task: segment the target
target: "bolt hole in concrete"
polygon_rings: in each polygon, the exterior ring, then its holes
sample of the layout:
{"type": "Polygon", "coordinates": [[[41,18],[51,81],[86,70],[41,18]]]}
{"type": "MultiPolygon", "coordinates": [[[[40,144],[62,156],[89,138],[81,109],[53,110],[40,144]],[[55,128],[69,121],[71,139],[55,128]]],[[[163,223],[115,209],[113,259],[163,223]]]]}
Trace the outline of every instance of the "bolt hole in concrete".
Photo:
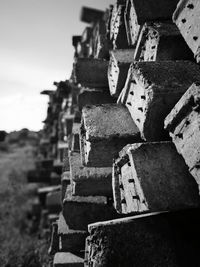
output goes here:
{"type": "Polygon", "coordinates": [[[192,9],[194,8],[194,5],[193,4],[189,4],[188,3],[187,8],[192,9]]]}
{"type": "Polygon", "coordinates": [[[193,38],[194,41],[197,41],[198,39],[197,35],[196,37],[195,35],[193,38]]]}
{"type": "Polygon", "coordinates": [[[186,23],[186,19],[184,19],[186,18],[182,19],[182,23],[186,23]]]}

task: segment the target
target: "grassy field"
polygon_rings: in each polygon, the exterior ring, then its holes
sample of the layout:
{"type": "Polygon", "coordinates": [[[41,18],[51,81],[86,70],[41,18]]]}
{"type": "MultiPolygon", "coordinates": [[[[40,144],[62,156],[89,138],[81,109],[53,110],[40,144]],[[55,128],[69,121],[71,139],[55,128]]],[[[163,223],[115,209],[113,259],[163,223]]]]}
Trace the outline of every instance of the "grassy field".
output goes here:
{"type": "Polygon", "coordinates": [[[29,145],[19,147],[15,144],[8,147],[4,145],[0,145],[0,267],[45,267],[49,266],[49,260],[47,254],[48,243],[46,239],[41,238],[41,234],[38,228],[34,226],[31,214],[31,203],[36,191],[36,185],[31,185],[26,182],[26,172],[34,167],[34,157],[35,159],[34,147],[29,145]]]}

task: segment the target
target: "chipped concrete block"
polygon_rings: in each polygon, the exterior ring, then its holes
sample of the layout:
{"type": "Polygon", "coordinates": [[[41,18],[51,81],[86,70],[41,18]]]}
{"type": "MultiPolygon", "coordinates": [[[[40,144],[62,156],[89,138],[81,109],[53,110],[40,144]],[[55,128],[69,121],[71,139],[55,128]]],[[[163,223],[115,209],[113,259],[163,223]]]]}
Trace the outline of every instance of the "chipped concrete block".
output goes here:
{"type": "Polygon", "coordinates": [[[193,61],[193,55],[191,51],[185,41],[176,25],[169,21],[167,22],[153,22],[145,23],[141,30],[138,40],[135,52],[135,57],[133,58],[137,61],[150,61],[173,60],[189,60],[193,61]]]}
{"type": "Polygon", "coordinates": [[[171,20],[172,15],[174,11],[179,0],[167,0],[169,1],[161,0],[127,0],[126,4],[125,15],[125,20],[127,36],[128,41],[129,45],[136,46],[136,45],[140,31],[145,22],[154,21],[162,21],[171,20]]]}
{"type": "Polygon", "coordinates": [[[192,51],[198,63],[200,62],[200,36],[199,32],[200,22],[200,4],[199,0],[180,0],[178,4],[176,9],[173,15],[173,20],[174,22],[178,27],[180,31],[186,42],[192,51]]]}
{"type": "Polygon", "coordinates": [[[108,88],[103,90],[94,89],[88,88],[82,88],[78,97],[78,102],[79,108],[81,111],[83,107],[88,105],[103,104],[113,103],[116,101],[110,95],[108,88]]]}
{"type": "Polygon", "coordinates": [[[110,58],[108,70],[108,77],[110,93],[113,97],[118,97],[125,84],[125,83],[130,65],[134,60],[134,56],[135,50],[133,49],[119,49],[115,50],[110,51],[110,58]]]}
{"type": "Polygon", "coordinates": [[[81,149],[83,165],[90,167],[111,167],[113,159],[118,153],[126,144],[131,143],[140,142],[141,140],[138,128],[137,127],[131,117],[128,111],[125,106],[114,104],[105,104],[103,105],[88,106],[83,108],[82,114],[81,137],[81,149]]]}
{"type": "Polygon", "coordinates": [[[55,254],[53,262],[53,267],[84,267],[84,259],[81,258],[69,252],[60,252],[55,254]]]}
{"type": "Polygon", "coordinates": [[[84,167],[81,162],[81,157],[80,153],[75,152],[71,152],[70,155],[70,175],[72,187],[73,195],[86,196],[93,196],[97,195],[102,196],[112,196],[112,167],[102,168],[88,167],[84,167]]]}
{"type": "Polygon", "coordinates": [[[198,188],[193,178],[188,171],[188,169],[182,157],[178,154],[174,145],[172,142],[156,142],[152,143],[141,143],[128,145],[119,153],[120,157],[115,162],[113,166],[113,190],[115,207],[119,213],[127,214],[131,213],[154,212],[159,211],[187,209],[200,207],[200,199],[198,193],[198,188]]]}
{"type": "Polygon", "coordinates": [[[59,251],[66,252],[71,252],[77,254],[75,253],[80,253],[80,251],[84,250],[85,243],[85,239],[87,236],[87,232],[85,231],[75,230],[69,229],[68,225],[67,225],[62,213],[60,213],[58,221],[58,226],[59,246],[59,251]]]}
{"type": "Polygon", "coordinates": [[[124,49],[128,48],[128,42],[126,32],[124,16],[125,6],[125,1],[122,1],[122,3],[117,2],[113,7],[110,22],[110,36],[109,38],[112,44],[112,48],[115,49],[124,49]]]}
{"type": "Polygon", "coordinates": [[[53,222],[55,223],[52,223],[51,228],[51,232],[50,245],[48,250],[48,254],[51,255],[53,255],[59,251],[59,243],[58,230],[58,226],[57,222],[53,222]]]}
{"type": "Polygon", "coordinates": [[[198,64],[188,61],[160,61],[158,62],[136,62],[131,64],[124,89],[123,90],[123,98],[121,95],[119,101],[120,102],[126,105],[132,117],[140,131],[143,139],[147,141],[163,141],[169,139],[169,135],[164,129],[164,119],[192,83],[200,80],[200,72],[198,64]]]}
{"type": "Polygon", "coordinates": [[[67,224],[68,225],[70,229],[78,230],[82,230],[86,231],[87,230],[87,226],[88,224],[93,222],[111,219],[119,217],[119,216],[114,209],[113,205],[108,205],[107,203],[107,199],[108,198],[99,196],[100,197],[95,197],[91,196],[87,197],[76,196],[72,196],[70,188],[68,188],[66,192],[66,194],[65,198],[63,202],[63,215],[67,224]]]}
{"type": "Polygon", "coordinates": [[[193,83],[186,92],[178,102],[166,118],[165,121],[165,128],[169,131],[173,141],[178,151],[183,157],[185,161],[189,168],[190,172],[193,176],[200,187],[200,85],[197,83],[193,83]]]}
{"type": "Polygon", "coordinates": [[[85,87],[94,88],[108,88],[108,81],[107,77],[108,63],[106,60],[90,58],[77,58],[74,63],[73,67],[74,73],[74,78],[76,83],[81,84],[81,86],[85,87]]]}
{"type": "Polygon", "coordinates": [[[68,184],[69,186],[71,182],[70,177],[70,171],[66,171],[62,173],[61,180],[61,198],[62,202],[63,202],[65,195],[66,191],[68,184]]]}
{"type": "Polygon", "coordinates": [[[102,267],[119,266],[128,267],[132,266],[137,267],[142,267],[147,266],[151,267],[156,266],[184,267],[191,266],[198,266],[199,262],[199,243],[200,233],[199,226],[200,220],[198,215],[200,210],[187,210],[187,211],[156,213],[130,217],[128,218],[90,224],[88,228],[90,234],[89,243],[89,254],[88,256],[89,266],[102,267]]]}

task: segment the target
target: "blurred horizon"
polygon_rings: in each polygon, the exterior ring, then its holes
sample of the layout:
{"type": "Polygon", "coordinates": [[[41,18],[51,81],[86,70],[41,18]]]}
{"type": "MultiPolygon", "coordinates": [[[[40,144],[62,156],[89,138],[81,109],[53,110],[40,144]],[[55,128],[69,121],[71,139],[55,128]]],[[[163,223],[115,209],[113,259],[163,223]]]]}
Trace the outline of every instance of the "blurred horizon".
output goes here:
{"type": "Polygon", "coordinates": [[[0,0],[0,31],[1,35],[0,52],[1,59],[0,66],[0,97],[1,101],[0,108],[0,130],[4,130],[8,132],[18,130],[25,128],[35,131],[41,130],[43,126],[42,122],[46,116],[48,97],[40,95],[40,92],[45,89],[55,90],[52,82],[69,79],[71,73],[73,60],[74,50],[71,39],[73,35],[81,35],[87,24],[80,22],[80,12],[82,6],[86,6],[104,10],[116,1],[112,0],[75,0],[71,1],[67,0],[42,0],[38,1],[32,0],[0,0]]]}

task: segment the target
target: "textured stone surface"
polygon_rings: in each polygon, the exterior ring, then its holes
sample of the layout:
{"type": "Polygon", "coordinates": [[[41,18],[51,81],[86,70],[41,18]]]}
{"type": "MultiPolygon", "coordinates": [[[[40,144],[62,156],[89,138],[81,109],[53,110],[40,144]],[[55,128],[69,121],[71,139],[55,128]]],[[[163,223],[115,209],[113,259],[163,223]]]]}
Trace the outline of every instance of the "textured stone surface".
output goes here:
{"type": "Polygon", "coordinates": [[[104,104],[110,103],[114,103],[115,99],[113,99],[110,95],[108,88],[104,90],[97,89],[83,88],[80,92],[79,96],[78,97],[78,102],[79,108],[81,111],[83,107],[87,105],[104,104]]]}
{"type": "Polygon", "coordinates": [[[71,150],[74,151],[80,151],[79,135],[80,133],[80,123],[75,122],[73,123],[72,134],[72,145],[71,150]]]}
{"type": "Polygon", "coordinates": [[[172,60],[193,60],[193,55],[191,51],[179,31],[176,25],[170,21],[168,22],[155,22],[145,23],[141,30],[138,40],[136,48],[134,60],[138,61],[149,61],[172,60]]]}
{"type": "Polygon", "coordinates": [[[71,182],[70,177],[70,171],[66,171],[65,173],[64,171],[61,177],[61,192],[62,190],[61,195],[61,200],[63,201],[64,199],[67,187],[71,182]]]}
{"type": "Polygon", "coordinates": [[[178,267],[199,266],[199,244],[200,232],[199,225],[200,221],[199,210],[189,210],[180,212],[172,213],[150,214],[105,222],[93,224],[88,226],[90,235],[89,242],[89,253],[88,257],[89,261],[89,266],[102,267],[119,266],[128,267],[132,266],[137,267],[149,266],[147,267],[163,266],[178,267]]]}
{"type": "Polygon", "coordinates": [[[113,206],[107,204],[107,198],[105,197],[88,197],[72,196],[70,190],[68,190],[67,189],[65,198],[63,202],[63,215],[67,224],[68,225],[70,229],[79,230],[87,230],[87,226],[89,223],[111,219],[119,217],[119,216],[115,211],[113,206]]]}
{"type": "Polygon", "coordinates": [[[120,97],[119,101],[126,105],[130,112],[132,117],[140,131],[144,140],[149,141],[161,141],[169,139],[168,133],[164,130],[164,119],[192,83],[200,80],[200,71],[198,65],[189,61],[162,61],[158,62],[142,62],[132,63],[129,71],[125,87],[124,87],[123,91],[124,96],[120,97]]]}
{"type": "Polygon", "coordinates": [[[85,242],[85,238],[87,237],[87,233],[86,231],[82,231],[69,229],[68,225],[67,225],[62,213],[60,213],[58,221],[58,227],[59,245],[59,251],[65,252],[80,253],[81,250],[84,250],[85,242]]]}
{"type": "Polygon", "coordinates": [[[70,175],[73,193],[73,195],[86,196],[98,195],[101,196],[112,196],[112,167],[102,168],[88,167],[84,167],[81,162],[81,157],[80,153],[75,152],[71,152],[70,155],[70,175]]]}
{"type": "Polygon", "coordinates": [[[200,207],[200,199],[198,193],[198,188],[193,178],[190,174],[186,165],[182,157],[178,154],[174,145],[172,142],[156,142],[154,143],[147,143],[128,145],[120,152],[120,158],[115,161],[113,171],[113,187],[115,206],[119,213],[133,213],[150,212],[171,210],[177,210],[191,208],[196,208],[200,207]]]}
{"type": "Polygon", "coordinates": [[[178,102],[172,110],[165,120],[165,128],[169,131],[173,141],[175,144],[178,151],[183,157],[185,161],[188,166],[191,173],[200,186],[200,87],[198,83],[193,83],[187,91],[178,102]]]}
{"type": "Polygon", "coordinates": [[[147,0],[149,1],[143,0],[127,0],[126,4],[125,17],[126,25],[126,29],[129,45],[131,45],[135,46],[137,41],[140,30],[144,23],[150,21],[157,21],[170,20],[174,11],[179,0],[147,0]]]}
{"type": "Polygon", "coordinates": [[[113,158],[126,144],[131,143],[140,142],[141,140],[139,132],[137,127],[131,117],[127,109],[121,105],[113,104],[108,105],[104,104],[105,105],[88,106],[84,108],[82,114],[81,137],[81,148],[83,159],[83,164],[89,167],[111,167],[112,165],[113,158]]]}
{"type": "Polygon", "coordinates": [[[53,263],[53,267],[84,267],[84,260],[81,258],[69,252],[60,252],[55,254],[53,263]]]}
{"type": "Polygon", "coordinates": [[[130,65],[134,60],[134,56],[135,50],[133,49],[118,49],[116,50],[112,50],[110,53],[110,58],[108,70],[108,78],[109,84],[110,94],[115,97],[118,97],[120,93],[124,86],[127,76],[127,75],[130,65]]]}
{"type": "Polygon", "coordinates": [[[74,69],[75,81],[76,83],[80,83],[82,86],[92,88],[108,88],[108,82],[107,75],[108,63],[106,60],[90,58],[77,58],[74,64],[73,69],[74,69]]]}
{"type": "Polygon", "coordinates": [[[190,48],[194,54],[195,57],[198,63],[200,60],[200,31],[199,33],[200,25],[200,4],[199,0],[180,0],[176,10],[173,15],[173,21],[175,22],[184,38],[190,48]]]}
{"type": "Polygon", "coordinates": [[[121,3],[120,4],[119,1],[113,6],[111,17],[110,20],[110,34],[109,38],[112,44],[112,48],[115,49],[123,49],[128,48],[128,43],[125,26],[124,12],[125,10],[125,1],[121,1],[121,3]]]}

